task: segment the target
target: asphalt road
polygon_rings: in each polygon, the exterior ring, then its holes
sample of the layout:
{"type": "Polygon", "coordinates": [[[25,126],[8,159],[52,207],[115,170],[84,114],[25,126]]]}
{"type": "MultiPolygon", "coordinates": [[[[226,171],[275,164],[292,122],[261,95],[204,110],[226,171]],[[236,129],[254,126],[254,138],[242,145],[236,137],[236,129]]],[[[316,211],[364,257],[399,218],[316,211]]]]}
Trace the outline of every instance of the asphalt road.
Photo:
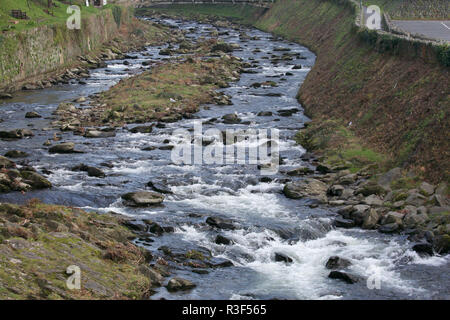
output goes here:
{"type": "Polygon", "coordinates": [[[450,42],[450,20],[442,21],[413,21],[393,20],[392,23],[396,25],[401,29],[412,34],[421,34],[427,36],[425,37],[436,39],[448,41],[450,42]]]}
{"type": "MultiPolygon", "coordinates": [[[[432,21],[428,20],[424,21],[418,20],[392,20],[392,23],[404,31],[413,34],[420,34],[432,39],[443,40],[450,42],[450,20],[442,21],[432,21]]],[[[363,7],[363,24],[367,24],[367,19],[373,14],[367,12],[367,7],[363,7]]]]}

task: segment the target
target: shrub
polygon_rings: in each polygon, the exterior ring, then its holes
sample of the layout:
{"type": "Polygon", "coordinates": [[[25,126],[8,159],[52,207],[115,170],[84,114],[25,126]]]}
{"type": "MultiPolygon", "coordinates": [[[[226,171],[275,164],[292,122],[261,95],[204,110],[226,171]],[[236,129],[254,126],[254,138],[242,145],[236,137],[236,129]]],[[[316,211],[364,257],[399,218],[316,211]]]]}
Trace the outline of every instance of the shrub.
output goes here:
{"type": "Polygon", "coordinates": [[[115,21],[118,27],[120,27],[121,21],[122,12],[122,8],[118,6],[114,6],[112,9],[112,13],[115,21]]]}
{"type": "Polygon", "coordinates": [[[448,44],[444,44],[437,47],[437,53],[439,62],[443,65],[447,67],[449,67],[450,65],[450,45],[448,44]]]}

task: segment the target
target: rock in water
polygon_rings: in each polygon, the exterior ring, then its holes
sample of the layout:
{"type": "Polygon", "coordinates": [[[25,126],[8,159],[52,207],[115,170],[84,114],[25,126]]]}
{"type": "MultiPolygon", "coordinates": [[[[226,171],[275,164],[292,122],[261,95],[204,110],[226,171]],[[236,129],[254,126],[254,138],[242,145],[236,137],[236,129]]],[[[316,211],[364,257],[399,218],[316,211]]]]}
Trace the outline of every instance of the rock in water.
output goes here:
{"type": "Polygon", "coordinates": [[[312,171],[310,168],[302,166],[301,166],[294,169],[288,171],[287,174],[287,175],[292,176],[303,176],[308,174],[313,173],[313,169],[312,171]]]}
{"type": "Polygon", "coordinates": [[[22,151],[16,150],[11,150],[5,153],[6,158],[7,157],[12,158],[22,158],[27,157],[30,155],[27,153],[22,151]]]}
{"type": "Polygon", "coordinates": [[[145,207],[162,203],[164,200],[164,195],[155,192],[143,191],[139,191],[137,192],[133,192],[122,195],[122,199],[123,199],[125,204],[129,206],[136,207],[145,207]]]}
{"type": "Polygon", "coordinates": [[[29,184],[31,186],[35,189],[40,189],[51,188],[52,184],[46,179],[42,176],[32,171],[22,171],[21,174],[22,178],[23,178],[25,183],[29,184]]]}
{"type": "Polygon", "coordinates": [[[0,91],[0,99],[11,99],[14,97],[10,94],[6,93],[1,93],[0,91]]]}
{"type": "Polygon", "coordinates": [[[12,161],[6,158],[7,157],[0,156],[0,168],[5,168],[10,169],[8,168],[13,168],[15,167],[15,163],[12,161]]]}
{"type": "Polygon", "coordinates": [[[352,220],[339,217],[334,220],[334,226],[342,228],[352,228],[356,226],[355,222],[352,220]]]}
{"type": "Polygon", "coordinates": [[[72,168],[72,171],[84,171],[88,173],[88,176],[97,177],[102,178],[106,176],[104,172],[102,170],[95,167],[89,166],[82,164],[79,165],[72,168]]]}
{"type": "Polygon", "coordinates": [[[27,112],[25,116],[25,118],[41,118],[42,116],[36,112],[32,111],[31,112],[27,112]]]}
{"type": "Polygon", "coordinates": [[[212,52],[221,51],[225,53],[234,51],[233,50],[233,46],[227,43],[216,43],[211,49],[212,52]]]}
{"type": "Polygon", "coordinates": [[[189,290],[195,288],[196,286],[195,284],[191,282],[191,281],[175,277],[177,278],[172,278],[168,283],[166,287],[168,291],[172,292],[189,290]]]}
{"type": "Polygon", "coordinates": [[[241,122],[241,119],[235,114],[227,114],[222,117],[224,123],[229,124],[237,124],[241,122]]]}
{"type": "Polygon", "coordinates": [[[231,220],[227,219],[223,219],[218,217],[208,217],[205,222],[211,226],[221,229],[227,229],[232,230],[236,228],[233,224],[231,220]]]}
{"type": "Polygon", "coordinates": [[[396,223],[389,223],[391,224],[386,224],[381,226],[378,230],[381,233],[393,233],[399,230],[399,225],[396,223]]]}
{"type": "Polygon", "coordinates": [[[162,183],[158,182],[149,181],[147,184],[147,186],[151,188],[155,191],[161,193],[167,194],[171,194],[173,193],[170,188],[162,183]]]}
{"type": "Polygon", "coordinates": [[[114,131],[109,131],[92,130],[88,130],[84,135],[84,137],[89,138],[104,138],[113,137],[116,135],[114,131]]]}
{"type": "Polygon", "coordinates": [[[450,236],[447,234],[443,234],[445,235],[440,235],[435,237],[433,241],[433,247],[436,252],[440,254],[446,254],[450,252],[450,236]]]}
{"type": "Polygon", "coordinates": [[[49,150],[50,153],[73,153],[76,151],[74,150],[75,144],[71,142],[65,142],[67,143],[62,143],[51,147],[49,150]]]}
{"type": "Polygon", "coordinates": [[[281,253],[275,253],[275,257],[274,258],[276,262],[280,262],[291,263],[293,262],[293,259],[286,255],[281,253]]]}
{"type": "Polygon", "coordinates": [[[338,279],[343,281],[349,284],[353,284],[357,282],[358,280],[358,278],[356,276],[346,273],[338,271],[331,271],[328,277],[332,279],[338,279]]]}
{"type": "Polygon", "coordinates": [[[230,239],[221,235],[217,235],[215,239],[215,242],[216,244],[229,245],[233,243],[234,242],[230,239]]]}
{"type": "Polygon", "coordinates": [[[135,133],[151,133],[153,130],[153,125],[149,125],[151,126],[137,126],[131,129],[129,129],[130,132],[135,133]]]}
{"type": "Polygon", "coordinates": [[[17,130],[5,131],[0,131],[0,138],[7,139],[19,139],[23,138],[23,136],[20,131],[21,130],[15,129],[17,130]]]}
{"type": "Polygon", "coordinates": [[[311,178],[306,179],[287,183],[284,188],[283,191],[286,197],[294,199],[310,198],[316,200],[321,203],[326,203],[327,199],[326,195],[327,189],[327,185],[319,180],[311,178]]]}
{"type": "Polygon", "coordinates": [[[335,256],[331,256],[326,263],[326,268],[329,269],[338,269],[345,268],[351,265],[351,263],[349,260],[335,256]]]}
{"type": "Polygon", "coordinates": [[[427,243],[417,243],[419,244],[415,244],[412,249],[421,255],[428,255],[432,256],[433,254],[433,247],[431,244],[427,243]]]}

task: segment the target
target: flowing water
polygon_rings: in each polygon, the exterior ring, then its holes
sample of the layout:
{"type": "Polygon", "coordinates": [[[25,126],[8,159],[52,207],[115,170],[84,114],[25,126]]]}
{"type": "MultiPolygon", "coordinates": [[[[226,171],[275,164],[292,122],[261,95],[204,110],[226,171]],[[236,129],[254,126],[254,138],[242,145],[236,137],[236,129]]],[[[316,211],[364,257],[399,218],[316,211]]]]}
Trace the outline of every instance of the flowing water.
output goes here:
{"type": "MultiPolygon", "coordinates": [[[[338,229],[331,226],[336,213],[328,207],[310,208],[308,200],[288,200],[282,193],[284,175],[279,173],[271,177],[271,182],[261,182],[261,175],[256,165],[176,165],[171,160],[171,150],[142,151],[145,147],[163,145],[166,139],[173,140],[172,131],[181,128],[191,129],[195,121],[203,121],[203,130],[211,128],[244,128],[267,129],[276,128],[280,130],[280,154],[283,159],[281,171],[305,164],[299,158],[306,151],[291,139],[297,131],[308,120],[294,96],[315,61],[315,56],[303,46],[287,42],[255,29],[241,28],[253,39],[240,41],[239,31],[226,28],[217,28],[223,40],[240,44],[242,50],[237,50],[233,54],[253,64],[254,73],[244,73],[239,81],[222,90],[233,97],[233,106],[208,106],[195,114],[195,118],[182,120],[154,130],[151,134],[134,134],[124,129],[112,138],[88,139],[63,132],[63,141],[73,141],[84,154],[52,155],[41,145],[56,132],[49,128],[53,112],[59,103],[106,90],[120,79],[141,72],[143,60],[164,58],[158,55],[160,47],[147,47],[145,51],[130,53],[139,56],[128,67],[120,60],[108,61],[106,68],[91,70],[86,86],[74,83],[31,92],[22,92],[13,99],[0,103],[0,117],[5,121],[0,124],[2,129],[31,128],[35,134],[34,138],[0,142],[0,153],[16,148],[32,154],[26,161],[40,171],[49,170],[47,177],[55,186],[49,190],[0,195],[0,201],[22,203],[31,198],[39,198],[45,202],[75,206],[100,212],[116,212],[128,216],[151,219],[165,226],[174,226],[176,232],[153,238],[154,242],[138,243],[158,254],[158,248],[165,245],[176,251],[205,248],[211,251],[215,259],[225,258],[234,262],[232,267],[212,269],[208,274],[194,274],[187,267],[177,266],[173,273],[198,285],[193,291],[169,294],[163,287],[152,298],[183,299],[401,299],[409,298],[449,299],[449,258],[436,256],[421,259],[411,248],[411,243],[403,236],[382,235],[375,231],[338,229]],[[149,181],[162,181],[170,187],[173,194],[167,195],[163,206],[140,209],[125,207],[119,198],[123,193],[144,189],[149,181]],[[325,262],[334,254],[352,261],[348,271],[361,277],[379,280],[380,289],[369,289],[364,279],[352,285],[328,278],[325,262]],[[239,228],[235,230],[218,231],[207,227],[204,222],[209,215],[232,219],[239,228]],[[103,168],[107,178],[88,177],[85,172],[73,172],[69,168],[81,163],[103,168]],[[282,61],[275,65],[268,59],[276,47],[290,48],[289,53],[299,53],[292,61],[282,61]],[[247,124],[230,125],[207,121],[235,111],[247,124]],[[218,233],[232,239],[234,244],[227,246],[215,244],[214,240],[218,233]],[[283,253],[294,259],[292,264],[274,262],[274,253],[283,253]],[[279,87],[264,88],[251,88],[253,82],[275,81],[279,87]],[[279,116],[276,110],[298,108],[298,112],[289,117],[279,116]],[[24,119],[27,111],[36,111],[44,116],[39,119],[24,119]],[[273,111],[273,116],[262,117],[255,115],[261,111],[273,111]],[[301,69],[292,70],[293,65],[302,65],[301,69]],[[267,92],[280,95],[266,96],[267,92]]],[[[188,36],[195,40],[201,36],[208,37],[211,26],[192,22],[166,20],[165,22],[189,31],[188,36]]]]}

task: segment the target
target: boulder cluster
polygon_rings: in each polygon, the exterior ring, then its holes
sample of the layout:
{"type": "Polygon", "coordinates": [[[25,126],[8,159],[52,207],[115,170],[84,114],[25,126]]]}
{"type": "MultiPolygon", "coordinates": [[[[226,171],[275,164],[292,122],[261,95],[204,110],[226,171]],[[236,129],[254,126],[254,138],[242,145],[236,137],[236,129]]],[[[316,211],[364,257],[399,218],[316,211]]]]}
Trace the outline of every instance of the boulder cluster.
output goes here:
{"type": "Polygon", "coordinates": [[[435,252],[441,254],[448,253],[450,248],[450,223],[448,215],[450,209],[447,195],[447,186],[444,182],[437,186],[424,182],[418,183],[412,188],[398,186],[398,181],[403,180],[404,176],[400,168],[394,168],[383,174],[373,174],[369,167],[354,173],[344,168],[331,168],[324,164],[318,164],[314,170],[308,167],[298,167],[286,173],[291,176],[305,176],[287,183],[284,188],[284,193],[287,197],[295,199],[308,198],[311,202],[311,206],[322,204],[337,208],[338,215],[333,222],[335,226],[341,228],[350,228],[359,227],[365,229],[376,229],[382,233],[402,233],[408,235],[411,240],[420,244],[412,249],[422,253],[435,252]]]}

